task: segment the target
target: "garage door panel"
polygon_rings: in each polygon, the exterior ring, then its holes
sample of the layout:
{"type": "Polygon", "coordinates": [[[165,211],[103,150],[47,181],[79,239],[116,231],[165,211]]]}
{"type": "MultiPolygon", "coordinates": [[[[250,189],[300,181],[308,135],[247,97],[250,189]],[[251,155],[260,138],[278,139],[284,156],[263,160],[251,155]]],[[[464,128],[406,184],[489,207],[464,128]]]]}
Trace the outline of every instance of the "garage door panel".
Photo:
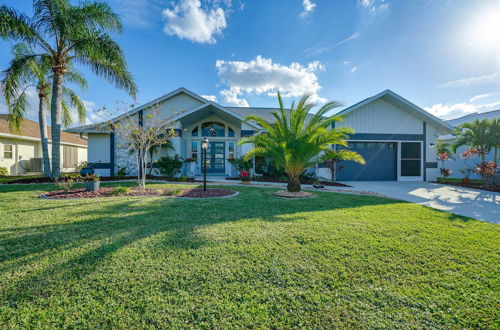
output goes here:
{"type": "Polygon", "coordinates": [[[357,152],[363,156],[366,162],[365,165],[358,164],[353,162],[342,162],[338,164],[343,167],[338,173],[338,181],[395,181],[397,178],[397,167],[396,163],[397,159],[397,154],[396,143],[364,142],[352,142],[348,144],[350,150],[357,152]]]}

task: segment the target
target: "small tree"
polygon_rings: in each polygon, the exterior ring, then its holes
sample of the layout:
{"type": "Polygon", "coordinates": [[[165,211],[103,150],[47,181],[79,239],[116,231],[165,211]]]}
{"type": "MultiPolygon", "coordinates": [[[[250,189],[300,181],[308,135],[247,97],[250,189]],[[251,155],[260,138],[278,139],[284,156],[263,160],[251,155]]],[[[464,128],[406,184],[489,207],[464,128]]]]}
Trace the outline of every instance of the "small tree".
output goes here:
{"type": "Polygon", "coordinates": [[[145,185],[147,173],[147,166],[148,154],[150,154],[152,149],[158,148],[166,145],[170,145],[170,138],[174,136],[175,132],[171,127],[172,123],[167,124],[165,120],[160,120],[158,117],[159,108],[158,104],[151,107],[148,115],[144,117],[141,122],[135,112],[127,113],[126,111],[135,106],[119,102],[114,110],[110,111],[105,108],[99,109],[93,113],[96,118],[115,118],[118,113],[126,113],[118,120],[104,120],[97,128],[103,131],[118,131],[122,138],[126,141],[125,145],[119,146],[129,150],[130,154],[135,154],[137,170],[138,185],[141,189],[145,189],[145,185]]]}
{"type": "Polygon", "coordinates": [[[338,169],[337,164],[342,161],[353,161],[360,164],[364,164],[366,163],[364,159],[361,155],[354,151],[345,149],[339,150],[326,150],[320,158],[320,162],[326,165],[326,167],[330,170],[331,176],[331,182],[335,183],[336,181],[338,169]]]}

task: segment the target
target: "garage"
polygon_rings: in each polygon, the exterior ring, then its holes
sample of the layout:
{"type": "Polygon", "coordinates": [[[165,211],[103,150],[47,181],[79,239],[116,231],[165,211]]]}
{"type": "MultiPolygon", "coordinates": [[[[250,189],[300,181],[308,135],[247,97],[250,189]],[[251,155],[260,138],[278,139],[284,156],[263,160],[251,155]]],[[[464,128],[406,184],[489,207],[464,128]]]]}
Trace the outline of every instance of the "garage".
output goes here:
{"type": "Polygon", "coordinates": [[[349,149],[358,153],[364,157],[367,164],[363,165],[352,162],[342,162],[338,164],[340,170],[337,177],[338,181],[397,181],[397,143],[393,142],[368,142],[350,142],[348,147],[349,149]]]}

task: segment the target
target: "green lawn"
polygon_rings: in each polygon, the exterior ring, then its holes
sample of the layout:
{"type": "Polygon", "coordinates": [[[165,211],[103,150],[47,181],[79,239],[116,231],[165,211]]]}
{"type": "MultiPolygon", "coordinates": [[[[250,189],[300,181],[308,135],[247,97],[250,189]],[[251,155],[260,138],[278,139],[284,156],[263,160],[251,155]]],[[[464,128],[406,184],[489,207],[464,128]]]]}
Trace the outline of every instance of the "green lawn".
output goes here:
{"type": "Polygon", "coordinates": [[[161,197],[120,197],[95,200],[39,200],[36,196],[47,189],[55,189],[50,185],[0,185],[0,328],[25,327],[107,328],[160,327],[232,328],[237,327],[304,328],[357,327],[441,328],[500,327],[499,292],[500,232],[497,226],[408,203],[372,197],[317,192],[317,198],[297,200],[278,199],[270,195],[271,189],[235,187],[241,194],[234,199],[184,200],[161,197]]]}

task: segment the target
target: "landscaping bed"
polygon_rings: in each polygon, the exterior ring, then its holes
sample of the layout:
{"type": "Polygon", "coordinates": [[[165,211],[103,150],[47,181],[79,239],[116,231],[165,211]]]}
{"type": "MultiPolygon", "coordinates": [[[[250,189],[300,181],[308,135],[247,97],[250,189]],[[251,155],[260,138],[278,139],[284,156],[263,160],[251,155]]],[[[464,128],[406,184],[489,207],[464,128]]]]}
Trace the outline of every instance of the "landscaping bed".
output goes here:
{"type": "MultiPolygon", "coordinates": [[[[5,180],[4,184],[28,184],[49,183],[53,183],[54,181],[52,178],[39,176],[41,177],[38,177],[17,178],[13,180],[5,180]]],[[[170,178],[158,176],[151,176],[147,175],[147,180],[154,180],[176,182],[195,182],[194,178],[185,177],[177,178],[170,178]]],[[[133,180],[137,180],[137,176],[125,176],[119,177],[115,176],[113,177],[100,177],[100,181],[112,181],[133,180]]],[[[70,177],[75,177],[77,174],[65,175],[63,174],[59,180],[62,181],[66,180],[70,177]]]]}
{"type": "Polygon", "coordinates": [[[472,182],[470,183],[463,183],[459,181],[444,181],[446,182],[440,181],[433,181],[436,183],[449,185],[467,188],[477,189],[478,190],[482,190],[500,193],[500,187],[498,186],[486,186],[480,183],[476,183],[472,182]]]}
{"type": "MultiPolygon", "coordinates": [[[[252,178],[252,181],[267,182],[282,183],[286,183],[286,181],[280,180],[274,177],[262,176],[258,176],[254,178],[252,178]]],[[[337,183],[333,183],[329,181],[320,181],[321,184],[327,186],[352,187],[351,186],[344,184],[336,182],[337,183]]],[[[304,184],[314,184],[314,180],[310,179],[301,179],[301,183],[304,184]]],[[[227,177],[226,180],[230,180],[241,181],[241,177],[227,177]]]]}
{"type": "Polygon", "coordinates": [[[94,192],[88,191],[84,188],[78,188],[67,191],[61,190],[52,191],[41,195],[42,198],[57,199],[80,198],[97,198],[123,196],[162,196],[171,197],[194,198],[202,198],[225,197],[233,195],[237,192],[232,190],[215,188],[206,190],[195,188],[174,188],[154,189],[150,188],[143,190],[136,188],[132,188],[128,189],[122,193],[116,194],[116,188],[108,187],[104,187],[94,192]]]}

